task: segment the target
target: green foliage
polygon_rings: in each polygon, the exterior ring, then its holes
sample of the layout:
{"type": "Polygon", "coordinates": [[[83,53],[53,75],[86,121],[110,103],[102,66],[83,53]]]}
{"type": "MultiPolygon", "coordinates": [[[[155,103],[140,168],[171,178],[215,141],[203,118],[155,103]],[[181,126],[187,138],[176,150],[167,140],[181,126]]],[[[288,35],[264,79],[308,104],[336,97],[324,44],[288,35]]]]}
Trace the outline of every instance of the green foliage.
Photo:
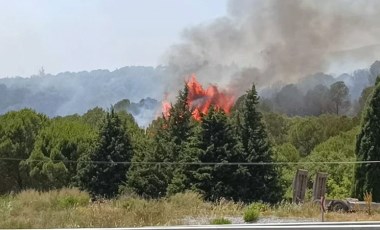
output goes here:
{"type": "MultiPolygon", "coordinates": [[[[242,107],[238,112],[236,124],[238,128],[238,135],[242,145],[242,162],[273,162],[273,155],[271,147],[269,143],[268,138],[262,118],[261,113],[257,110],[258,98],[254,84],[251,89],[247,93],[242,107]]],[[[242,177],[238,182],[242,186],[240,198],[244,201],[256,201],[260,200],[272,203],[279,201],[282,197],[283,189],[280,183],[278,168],[272,165],[251,165],[249,166],[242,166],[241,171],[247,174],[249,176],[242,177]]]]}
{"type": "MultiPolygon", "coordinates": [[[[190,161],[205,163],[218,163],[239,162],[240,158],[237,139],[234,136],[232,127],[223,111],[218,111],[211,107],[207,115],[202,118],[199,132],[197,140],[194,140],[194,146],[186,151],[182,158],[188,157],[190,161]]],[[[194,188],[200,192],[208,200],[215,201],[224,198],[236,200],[243,199],[241,192],[243,190],[239,181],[243,175],[239,166],[235,165],[213,165],[191,166],[186,165],[184,170],[177,171],[176,178],[183,183],[177,181],[177,185],[184,185],[182,189],[187,189],[194,188]]]]}
{"type": "Polygon", "coordinates": [[[359,99],[357,108],[356,108],[358,116],[362,117],[365,110],[366,105],[367,105],[369,100],[371,97],[372,92],[373,92],[375,87],[373,86],[371,86],[364,89],[363,90],[359,99]]]}
{"type": "Polygon", "coordinates": [[[32,187],[44,190],[49,189],[75,185],[77,170],[77,162],[81,156],[86,155],[92,148],[96,139],[96,131],[88,125],[84,123],[79,119],[63,118],[59,118],[51,121],[49,125],[44,128],[39,134],[37,138],[32,152],[25,164],[29,169],[32,180],[32,187]]]}
{"type": "Polygon", "coordinates": [[[218,219],[214,219],[210,221],[210,224],[215,225],[231,224],[232,222],[229,220],[225,218],[216,218],[218,219]]]}
{"type": "Polygon", "coordinates": [[[111,111],[107,113],[100,130],[98,142],[93,151],[89,154],[82,157],[81,161],[78,165],[79,168],[78,173],[80,187],[88,191],[92,197],[102,196],[103,197],[113,197],[117,195],[120,186],[126,179],[126,175],[129,165],[119,163],[122,162],[129,162],[133,155],[133,151],[130,139],[123,127],[123,125],[118,115],[115,113],[113,108],[111,106],[111,111]]]}
{"type": "Polygon", "coordinates": [[[116,112],[124,111],[128,111],[127,110],[131,103],[128,99],[124,99],[118,102],[114,105],[114,108],[116,112]]]}
{"type": "Polygon", "coordinates": [[[288,141],[288,134],[290,126],[290,119],[283,115],[275,113],[264,113],[263,115],[263,119],[265,123],[267,131],[268,131],[268,135],[271,141],[274,145],[279,145],[283,144],[288,141]]]}
{"type": "Polygon", "coordinates": [[[243,220],[246,222],[255,222],[259,219],[260,213],[260,206],[259,206],[254,203],[254,204],[249,205],[244,212],[243,216],[243,220]]]}
{"type": "MultiPolygon", "coordinates": [[[[378,79],[371,98],[369,101],[365,114],[362,121],[360,134],[357,137],[355,153],[358,161],[380,161],[380,121],[379,117],[380,111],[380,83],[378,79]]],[[[380,174],[380,167],[376,164],[369,164],[363,163],[361,164],[357,164],[355,171],[355,176],[353,190],[353,195],[359,199],[363,199],[363,194],[366,192],[372,192],[373,197],[373,201],[378,202],[380,201],[380,181],[378,177],[380,174]]]]}
{"type": "Polygon", "coordinates": [[[314,147],[332,137],[337,135],[342,132],[345,132],[350,130],[357,125],[359,120],[356,118],[350,118],[345,116],[327,115],[322,115],[318,117],[293,118],[290,125],[289,132],[289,140],[298,150],[302,156],[307,156],[314,148],[314,147]]]}
{"type": "Polygon", "coordinates": [[[99,107],[95,107],[95,108],[89,110],[82,116],[82,120],[87,124],[96,129],[100,129],[99,128],[106,115],[106,113],[103,109],[99,107]]]}
{"type": "Polygon", "coordinates": [[[308,118],[307,119],[303,119],[299,122],[292,126],[289,132],[290,133],[289,137],[290,141],[299,151],[302,156],[305,156],[309,154],[315,146],[323,141],[323,133],[322,126],[316,119],[308,118]]]}
{"type": "Polygon", "coordinates": [[[350,196],[350,190],[352,186],[352,181],[354,170],[354,166],[351,164],[333,164],[335,165],[319,163],[317,162],[332,162],[336,161],[340,162],[351,161],[355,161],[355,156],[354,151],[355,147],[354,142],[359,129],[355,128],[351,130],[340,134],[331,138],[315,147],[311,154],[303,160],[307,162],[316,162],[313,164],[308,164],[304,165],[305,169],[309,170],[310,176],[314,181],[314,175],[318,172],[328,172],[327,195],[331,198],[346,198],[350,196]]]}
{"type": "Polygon", "coordinates": [[[0,170],[1,174],[0,181],[0,193],[6,193],[10,191],[15,191],[23,189],[29,186],[29,180],[26,169],[20,164],[23,159],[27,159],[31,153],[37,136],[40,131],[48,121],[47,117],[41,114],[39,114],[29,109],[24,109],[16,112],[9,112],[0,117],[0,158],[11,158],[8,160],[0,160],[0,170]]]}
{"type": "MultiPolygon", "coordinates": [[[[274,147],[274,157],[275,161],[280,162],[299,162],[301,158],[299,153],[297,149],[290,143],[286,143],[281,145],[277,146],[274,147]]],[[[294,173],[297,169],[297,165],[288,164],[284,164],[279,166],[280,173],[281,177],[281,182],[285,189],[284,199],[291,199],[292,197],[292,185],[294,177],[294,173]]]]}
{"type": "Polygon", "coordinates": [[[153,142],[154,144],[154,149],[149,150],[133,159],[134,163],[128,173],[129,177],[128,184],[136,193],[145,197],[155,198],[165,196],[167,193],[168,187],[173,179],[173,174],[177,167],[169,164],[139,164],[138,162],[144,161],[157,162],[179,162],[179,155],[183,150],[188,140],[193,134],[194,121],[192,121],[192,116],[188,102],[188,89],[186,85],[183,90],[179,92],[176,103],[171,108],[169,112],[170,115],[166,118],[164,117],[157,120],[150,129],[149,132],[154,134],[153,142]]]}
{"type": "Polygon", "coordinates": [[[80,206],[84,206],[88,205],[89,201],[89,197],[85,195],[80,196],[76,195],[67,194],[67,195],[60,197],[57,198],[58,207],[63,208],[71,208],[80,206]]]}

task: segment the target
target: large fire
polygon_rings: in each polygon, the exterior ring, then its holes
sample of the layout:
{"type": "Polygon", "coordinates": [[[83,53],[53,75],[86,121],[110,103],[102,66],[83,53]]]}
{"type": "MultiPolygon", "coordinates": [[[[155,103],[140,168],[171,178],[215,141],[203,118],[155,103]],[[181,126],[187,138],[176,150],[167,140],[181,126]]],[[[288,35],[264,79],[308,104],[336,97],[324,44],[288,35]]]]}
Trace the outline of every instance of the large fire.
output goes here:
{"type": "MultiPolygon", "coordinates": [[[[190,107],[193,112],[193,117],[197,120],[201,120],[202,114],[206,114],[212,104],[216,109],[222,109],[225,113],[229,113],[235,101],[235,97],[230,93],[224,90],[219,92],[217,85],[210,85],[207,89],[203,89],[202,85],[196,80],[195,74],[192,74],[189,81],[187,82],[187,86],[189,90],[188,101],[190,107]]],[[[170,116],[170,109],[171,107],[169,103],[165,100],[162,105],[163,114],[166,117],[170,116]]]]}

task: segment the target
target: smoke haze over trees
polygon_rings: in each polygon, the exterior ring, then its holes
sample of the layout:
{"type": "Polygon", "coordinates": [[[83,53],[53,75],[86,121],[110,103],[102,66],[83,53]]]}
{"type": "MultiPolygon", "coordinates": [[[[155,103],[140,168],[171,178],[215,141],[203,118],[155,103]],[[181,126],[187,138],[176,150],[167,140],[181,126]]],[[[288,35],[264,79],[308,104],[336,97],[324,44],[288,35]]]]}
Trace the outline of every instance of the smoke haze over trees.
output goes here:
{"type": "MultiPolygon", "coordinates": [[[[10,111],[25,108],[32,108],[51,117],[56,116],[63,116],[76,113],[83,114],[88,110],[97,106],[104,108],[114,105],[117,111],[127,111],[133,115],[140,126],[147,127],[153,119],[161,115],[161,101],[167,92],[166,77],[170,76],[170,69],[163,67],[126,67],[113,71],[103,70],[87,71],[75,73],[67,72],[55,75],[33,76],[29,78],[6,78],[0,79],[0,115],[10,111]]],[[[345,73],[335,77],[329,74],[319,73],[308,75],[293,84],[278,83],[264,87],[260,90],[261,101],[271,110],[291,115],[318,115],[326,113],[334,113],[329,95],[330,86],[337,81],[342,81],[348,87],[349,93],[348,98],[352,105],[347,107],[340,113],[354,115],[361,109],[364,102],[360,100],[363,90],[374,84],[375,78],[380,72],[380,62],[376,61],[367,69],[359,69],[350,74],[345,73]]],[[[239,90],[238,96],[244,89],[237,87],[242,79],[238,78],[235,85],[230,89],[239,90]]],[[[250,71],[246,70],[244,78],[251,79],[250,71]]],[[[171,95],[175,95],[175,91],[171,91],[171,95]]]]}

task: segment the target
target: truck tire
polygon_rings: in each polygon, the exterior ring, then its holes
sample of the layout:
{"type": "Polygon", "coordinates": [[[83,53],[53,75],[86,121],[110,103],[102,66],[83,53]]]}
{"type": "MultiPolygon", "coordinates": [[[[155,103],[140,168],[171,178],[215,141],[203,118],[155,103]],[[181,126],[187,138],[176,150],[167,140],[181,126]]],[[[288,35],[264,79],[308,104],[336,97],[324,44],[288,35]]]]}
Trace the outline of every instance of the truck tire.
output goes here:
{"type": "Polygon", "coordinates": [[[337,201],[332,201],[329,207],[330,212],[331,211],[338,212],[347,212],[349,211],[349,207],[346,202],[339,200],[335,200],[337,201]]]}

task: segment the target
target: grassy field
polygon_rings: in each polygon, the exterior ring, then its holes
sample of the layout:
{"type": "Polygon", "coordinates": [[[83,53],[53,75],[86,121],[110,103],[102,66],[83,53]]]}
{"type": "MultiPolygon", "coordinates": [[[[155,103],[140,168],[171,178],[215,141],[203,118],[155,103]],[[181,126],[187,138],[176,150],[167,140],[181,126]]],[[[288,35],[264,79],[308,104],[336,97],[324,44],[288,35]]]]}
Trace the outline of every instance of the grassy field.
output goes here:
{"type": "MultiPolygon", "coordinates": [[[[169,198],[157,200],[146,200],[136,197],[120,197],[117,199],[94,203],[90,203],[88,194],[75,189],[64,189],[41,193],[31,190],[25,191],[15,195],[4,196],[0,197],[0,228],[49,228],[80,227],[129,227],[163,225],[174,225],[183,224],[183,219],[188,217],[197,218],[207,218],[212,219],[234,217],[242,217],[246,206],[240,203],[236,203],[224,200],[214,203],[204,202],[198,194],[190,193],[178,194],[169,198]]],[[[261,216],[274,216],[282,218],[319,218],[320,214],[319,207],[308,203],[301,205],[295,205],[287,203],[283,203],[274,207],[270,207],[266,205],[260,205],[261,216]]],[[[380,220],[380,214],[376,213],[370,216],[364,212],[360,213],[343,214],[341,213],[326,213],[326,221],[363,220],[380,220]]]]}

